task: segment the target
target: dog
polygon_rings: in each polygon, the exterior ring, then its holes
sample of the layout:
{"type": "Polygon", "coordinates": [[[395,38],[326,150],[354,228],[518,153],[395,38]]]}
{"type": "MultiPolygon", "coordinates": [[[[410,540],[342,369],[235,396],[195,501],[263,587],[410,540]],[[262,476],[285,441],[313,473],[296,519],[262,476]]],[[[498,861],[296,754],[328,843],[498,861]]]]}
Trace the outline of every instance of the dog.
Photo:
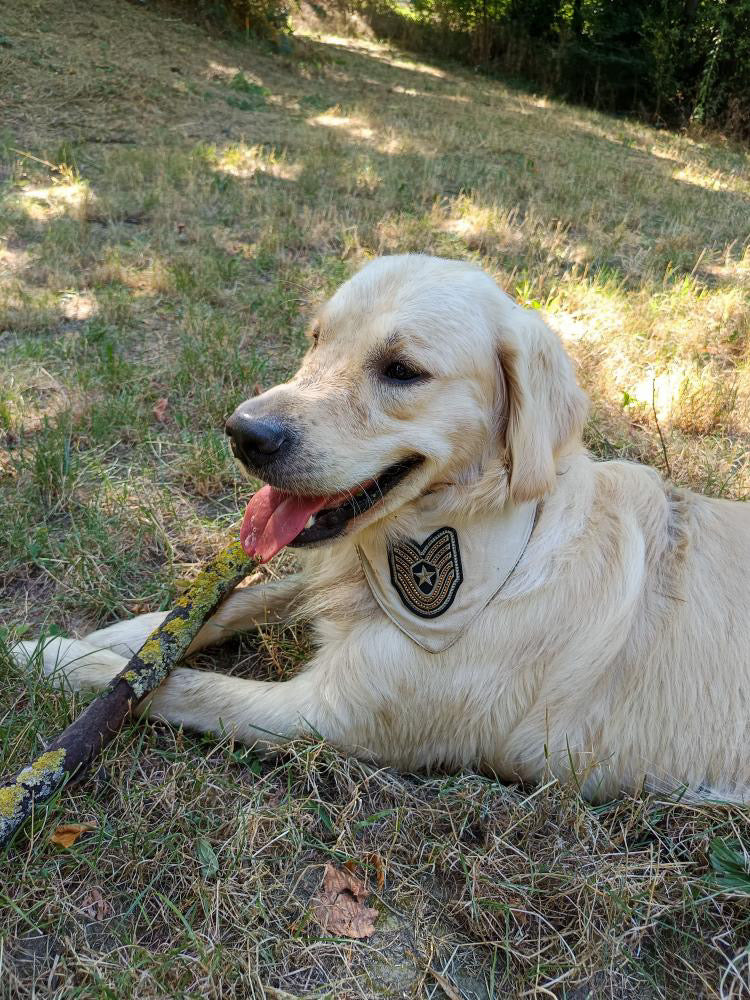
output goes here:
{"type": "MultiPolygon", "coordinates": [[[[481,269],[464,262],[413,254],[374,259],[342,286],[319,312],[301,368],[292,379],[240,404],[226,425],[232,449],[245,470],[267,483],[249,502],[240,533],[247,552],[266,561],[287,545],[297,548],[302,572],[234,592],[201,630],[190,653],[257,625],[303,617],[314,621],[315,653],[303,671],[286,682],[264,683],[179,666],[150,698],[150,715],[201,732],[231,731],[240,742],[273,744],[312,730],[342,749],[404,770],[478,768],[511,782],[537,782],[549,774],[575,781],[593,802],[647,790],[743,799],[750,779],[750,507],[702,496],[666,483],[654,469],[623,461],[595,461],[581,444],[588,403],[561,342],[537,311],[520,308],[481,269]]],[[[79,640],[53,638],[43,649],[44,671],[76,689],[105,686],[165,615],[155,612],[110,626],[79,640]]],[[[18,659],[33,657],[34,642],[17,646],[18,659]]]]}

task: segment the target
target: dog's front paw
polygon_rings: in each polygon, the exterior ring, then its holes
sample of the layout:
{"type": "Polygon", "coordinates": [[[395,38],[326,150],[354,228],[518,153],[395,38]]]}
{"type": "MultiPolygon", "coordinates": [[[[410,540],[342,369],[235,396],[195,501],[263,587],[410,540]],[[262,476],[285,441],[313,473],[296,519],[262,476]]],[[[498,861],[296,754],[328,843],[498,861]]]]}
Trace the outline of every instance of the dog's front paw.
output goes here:
{"type": "Polygon", "coordinates": [[[39,664],[45,676],[49,677],[56,686],[66,687],[72,690],[99,689],[105,686],[124,666],[127,661],[122,657],[106,649],[97,649],[82,641],[61,637],[52,637],[29,641],[20,641],[10,649],[10,655],[17,664],[27,669],[33,669],[39,664]]]}

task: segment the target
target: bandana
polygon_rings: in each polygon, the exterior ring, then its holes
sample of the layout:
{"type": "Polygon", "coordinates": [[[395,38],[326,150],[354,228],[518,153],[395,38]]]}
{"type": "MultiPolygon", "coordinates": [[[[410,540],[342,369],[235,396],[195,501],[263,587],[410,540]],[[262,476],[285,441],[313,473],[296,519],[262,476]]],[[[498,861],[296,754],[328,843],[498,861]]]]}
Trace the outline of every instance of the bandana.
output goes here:
{"type": "Polygon", "coordinates": [[[376,602],[395,625],[421,647],[431,653],[441,652],[452,646],[487,605],[500,591],[516,567],[528,544],[535,522],[537,502],[516,505],[508,499],[502,511],[466,517],[455,517],[439,512],[435,497],[428,495],[420,503],[417,537],[401,538],[390,543],[375,540],[362,543],[357,549],[365,576],[376,602]]]}

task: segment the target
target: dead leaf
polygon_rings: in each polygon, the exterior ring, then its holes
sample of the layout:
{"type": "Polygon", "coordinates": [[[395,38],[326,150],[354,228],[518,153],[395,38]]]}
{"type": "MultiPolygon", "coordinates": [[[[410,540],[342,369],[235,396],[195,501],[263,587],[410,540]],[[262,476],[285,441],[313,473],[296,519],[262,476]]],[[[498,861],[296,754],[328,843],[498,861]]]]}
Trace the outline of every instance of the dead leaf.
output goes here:
{"type": "Polygon", "coordinates": [[[84,914],[92,920],[102,921],[113,914],[113,907],[97,887],[93,887],[84,897],[81,902],[80,907],[84,914]]]}
{"type": "Polygon", "coordinates": [[[153,415],[158,422],[162,423],[166,423],[166,413],[169,403],[167,397],[162,397],[157,400],[153,407],[152,411],[153,415]]]}
{"type": "Polygon", "coordinates": [[[375,932],[374,923],[378,915],[378,911],[363,904],[369,894],[362,882],[346,869],[339,869],[329,863],[325,867],[321,893],[313,900],[313,914],[322,929],[334,935],[357,939],[369,937],[375,932]]]}
{"type": "Polygon", "coordinates": [[[95,822],[86,822],[82,823],[74,823],[61,825],[54,830],[49,838],[49,842],[58,846],[67,848],[72,846],[83,834],[91,831],[97,828],[98,824],[95,822]]]}
{"type": "Polygon", "coordinates": [[[383,890],[385,883],[385,865],[382,856],[376,852],[366,854],[365,859],[368,863],[372,864],[375,870],[376,884],[378,890],[383,890]]]}
{"type": "Polygon", "coordinates": [[[528,916],[524,909],[525,901],[519,897],[511,896],[508,901],[510,907],[510,911],[515,918],[517,924],[521,927],[525,926],[528,922],[528,916]]]}
{"type": "Polygon", "coordinates": [[[451,1000],[462,1000],[462,996],[453,984],[446,977],[439,973],[433,968],[430,965],[427,970],[433,977],[446,995],[451,1000]]]}

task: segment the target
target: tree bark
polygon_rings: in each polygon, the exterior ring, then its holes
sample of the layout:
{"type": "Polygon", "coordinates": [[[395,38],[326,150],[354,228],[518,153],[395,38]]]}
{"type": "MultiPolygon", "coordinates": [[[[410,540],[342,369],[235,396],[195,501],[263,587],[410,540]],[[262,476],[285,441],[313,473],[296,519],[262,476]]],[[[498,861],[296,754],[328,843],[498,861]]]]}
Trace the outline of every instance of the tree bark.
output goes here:
{"type": "Polygon", "coordinates": [[[114,738],[133,709],[166,678],[220,602],[257,564],[257,560],[250,559],[237,541],[227,546],[198,576],[178,600],[175,607],[123,669],[72,724],[38,757],[12,777],[0,783],[0,847],[6,846],[35,808],[45,803],[74,775],[82,771],[114,738]]]}

